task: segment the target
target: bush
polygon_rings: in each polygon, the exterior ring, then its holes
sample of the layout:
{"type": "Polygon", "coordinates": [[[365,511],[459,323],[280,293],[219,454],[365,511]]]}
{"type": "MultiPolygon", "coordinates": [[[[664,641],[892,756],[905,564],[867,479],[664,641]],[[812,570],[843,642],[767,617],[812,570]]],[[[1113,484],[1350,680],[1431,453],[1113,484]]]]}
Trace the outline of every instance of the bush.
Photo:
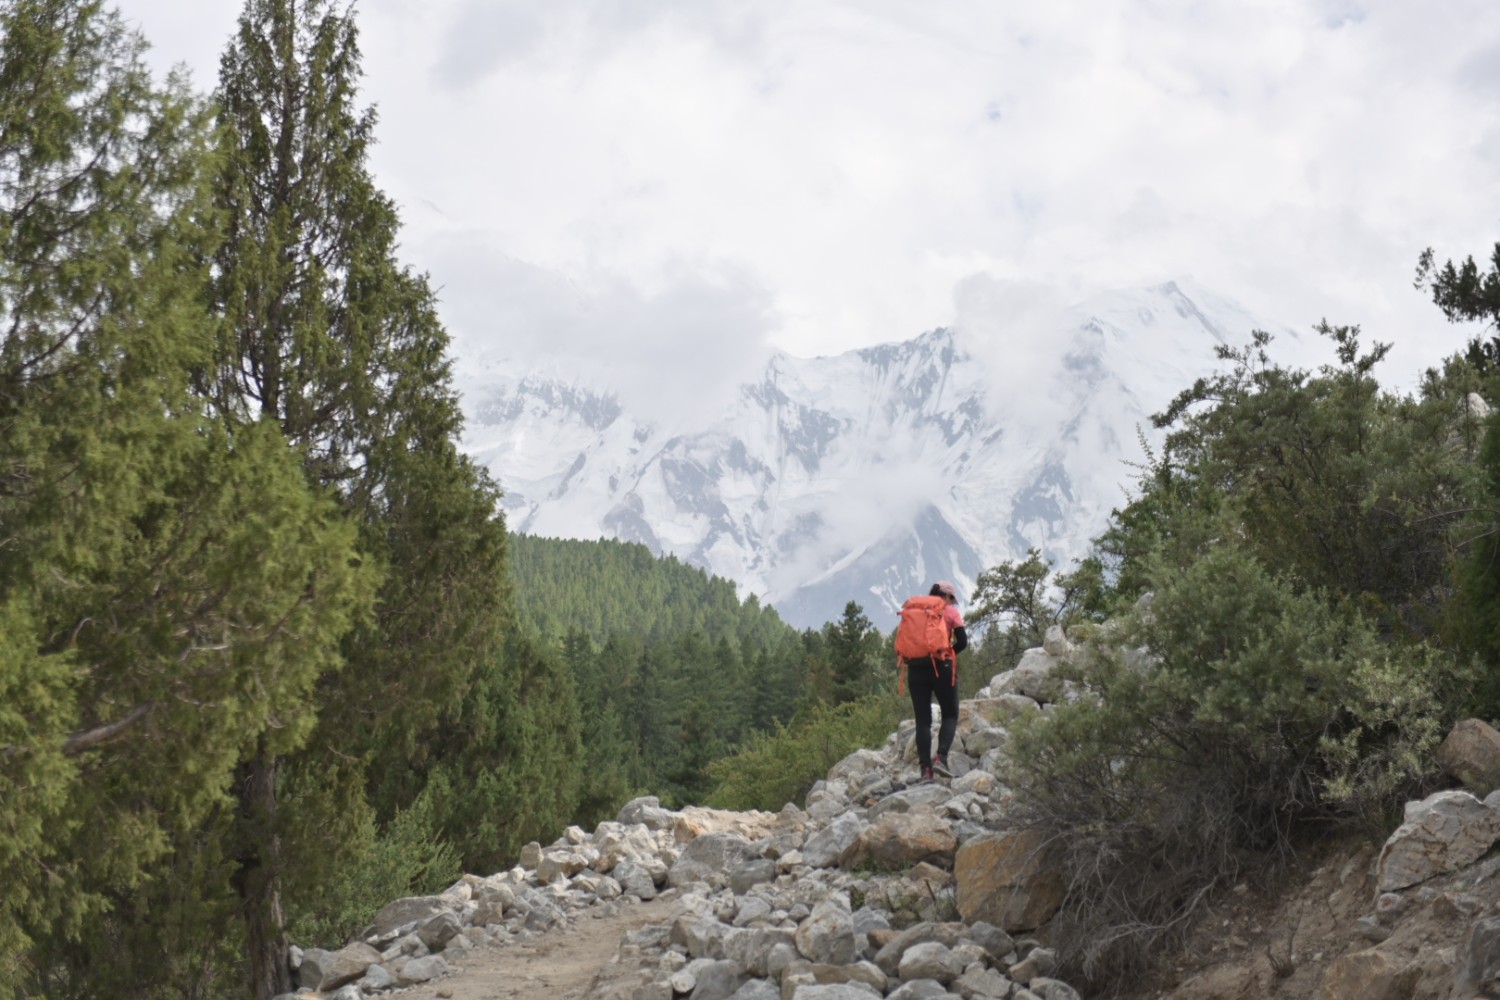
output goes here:
{"type": "Polygon", "coordinates": [[[436,826],[431,797],[424,793],[407,809],[398,811],[383,831],[377,832],[371,819],[362,824],[352,859],[330,873],[317,885],[301,885],[289,899],[288,932],[293,941],[308,946],[337,948],[357,934],[385,904],[404,896],[434,893],[453,883],[460,873],[458,852],[433,833],[436,826]]]}
{"type": "Polygon", "coordinates": [[[779,724],[771,732],[757,732],[734,753],[709,764],[708,771],[714,786],[706,799],[711,806],[727,809],[779,811],[787,802],[802,802],[808,790],[835,764],[855,750],[880,745],[904,717],[908,702],[888,694],[872,695],[837,706],[819,705],[787,727],[779,724]]]}
{"type": "Polygon", "coordinates": [[[1180,937],[1217,889],[1234,883],[1247,865],[1264,870],[1290,857],[1299,832],[1330,829],[1391,812],[1429,780],[1427,766],[1468,677],[1453,659],[1423,646],[1402,648],[1384,644],[1366,620],[1268,571],[1240,547],[1222,542],[1187,569],[1157,572],[1161,586],[1147,606],[1126,621],[1119,649],[1144,644],[1156,665],[1129,669],[1113,650],[1096,650],[1071,672],[1084,696],[1016,725],[1006,780],[1014,789],[1021,822],[1044,833],[1070,883],[1058,934],[1075,973],[1090,982],[1113,981],[1139,970],[1149,954],[1180,937]]]}

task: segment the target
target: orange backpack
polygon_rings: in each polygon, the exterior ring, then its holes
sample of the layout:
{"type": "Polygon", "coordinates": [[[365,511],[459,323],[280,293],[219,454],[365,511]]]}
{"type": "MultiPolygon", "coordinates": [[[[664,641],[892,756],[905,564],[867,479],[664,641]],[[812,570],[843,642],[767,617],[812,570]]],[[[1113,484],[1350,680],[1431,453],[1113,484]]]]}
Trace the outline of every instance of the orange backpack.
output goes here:
{"type": "Polygon", "coordinates": [[[901,609],[900,620],[895,639],[895,645],[900,671],[898,694],[903,691],[906,665],[909,660],[928,658],[933,660],[935,669],[938,660],[955,661],[949,631],[943,617],[947,602],[940,596],[916,596],[907,600],[901,609]]]}

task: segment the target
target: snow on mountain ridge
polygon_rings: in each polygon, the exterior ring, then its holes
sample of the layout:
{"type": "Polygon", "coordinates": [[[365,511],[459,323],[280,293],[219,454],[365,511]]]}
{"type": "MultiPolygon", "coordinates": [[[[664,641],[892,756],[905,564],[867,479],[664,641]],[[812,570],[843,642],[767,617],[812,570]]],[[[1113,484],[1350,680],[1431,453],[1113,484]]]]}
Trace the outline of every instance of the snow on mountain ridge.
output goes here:
{"type": "Polygon", "coordinates": [[[502,483],[506,513],[515,531],[563,537],[612,537],[639,542],[736,581],[798,626],[820,625],[856,599],[882,628],[892,623],[880,614],[937,578],[955,579],[967,591],[982,569],[1036,547],[1062,565],[1081,555],[1121,500],[1132,473],[1125,462],[1141,458],[1135,430],[1196,378],[1214,369],[1217,344],[1244,341],[1259,324],[1241,307],[1185,280],[1089,300],[1059,317],[1045,344],[1026,344],[1031,367],[1016,371],[1009,347],[940,327],[916,338],[809,360],[775,352],[756,380],[742,384],[711,419],[647,422],[634,417],[613,392],[531,373],[477,372],[463,379],[470,424],[464,446],[502,483]]]}

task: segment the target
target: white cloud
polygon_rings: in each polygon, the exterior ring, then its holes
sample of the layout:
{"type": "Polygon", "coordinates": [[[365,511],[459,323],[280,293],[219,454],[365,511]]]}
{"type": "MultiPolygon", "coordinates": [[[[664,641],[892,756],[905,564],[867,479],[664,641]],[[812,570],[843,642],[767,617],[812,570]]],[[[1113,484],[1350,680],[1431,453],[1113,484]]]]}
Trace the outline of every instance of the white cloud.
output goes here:
{"type": "MultiPolygon", "coordinates": [[[[547,339],[629,359],[662,343],[696,342],[694,357],[743,361],[747,344],[771,343],[802,356],[909,337],[939,324],[973,325],[979,304],[1020,280],[1076,297],[1098,288],[1149,284],[1187,273],[1263,315],[1303,330],[1324,316],[1398,345],[1386,372],[1401,382],[1464,340],[1409,283],[1417,254],[1429,244],[1442,256],[1485,255],[1500,234],[1500,9],[1490,0],[1458,0],[1435,7],[1398,0],[1284,0],[1208,5],[1181,0],[1016,5],[970,0],[919,6],[884,0],[659,0],[556,0],[368,0],[359,7],[369,97],[381,106],[376,176],[402,207],[410,258],[444,287],[445,315],[462,345],[548,323],[547,339]],[[573,287],[585,308],[537,289],[573,287]],[[502,325],[485,319],[508,310],[525,319],[502,325]],[[452,248],[471,244],[485,249],[465,259],[452,248]]],[[[126,0],[122,7],[171,60],[189,59],[207,83],[238,9],[236,0],[126,0]]],[[[997,339],[1028,328],[995,324],[997,339]]]]}

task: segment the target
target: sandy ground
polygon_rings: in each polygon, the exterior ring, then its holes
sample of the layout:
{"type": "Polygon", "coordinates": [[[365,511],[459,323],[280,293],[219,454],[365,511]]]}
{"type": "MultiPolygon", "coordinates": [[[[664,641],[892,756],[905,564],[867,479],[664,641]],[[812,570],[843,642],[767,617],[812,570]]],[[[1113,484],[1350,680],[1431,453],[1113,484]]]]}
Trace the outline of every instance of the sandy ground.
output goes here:
{"type": "Polygon", "coordinates": [[[598,971],[613,958],[625,933],[650,923],[664,923],[672,908],[671,901],[655,900],[607,916],[581,915],[571,927],[553,930],[523,943],[478,949],[459,963],[458,971],[436,981],[400,991],[401,1000],[551,1000],[584,1000],[598,971]]]}

